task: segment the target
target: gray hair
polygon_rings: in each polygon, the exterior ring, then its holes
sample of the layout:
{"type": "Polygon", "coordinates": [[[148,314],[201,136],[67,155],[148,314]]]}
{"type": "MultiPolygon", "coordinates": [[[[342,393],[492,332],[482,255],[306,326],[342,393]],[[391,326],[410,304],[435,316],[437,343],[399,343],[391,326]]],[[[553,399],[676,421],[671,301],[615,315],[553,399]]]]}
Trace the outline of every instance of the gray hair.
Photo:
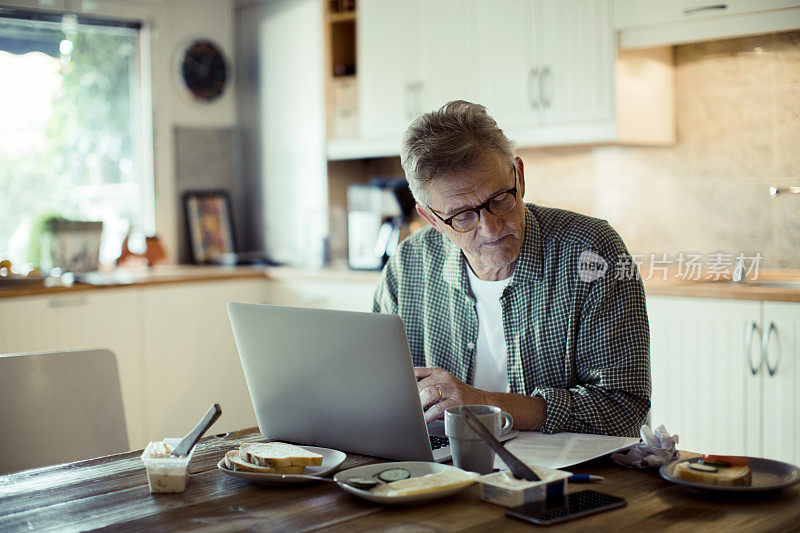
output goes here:
{"type": "Polygon", "coordinates": [[[401,147],[401,164],[415,200],[426,206],[428,200],[427,191],[432,182],[441,176],[464,171],[474,167],[475,163],[485,154],[490,151],[495,151],[504,157],[510,165],[514,165],[514,143],[506,137],[495,121],[486,111],[484,106],[461,100],[456,100],[447,103],[437,111],[426,113],[415,119],[404,134],[401,147]]]}

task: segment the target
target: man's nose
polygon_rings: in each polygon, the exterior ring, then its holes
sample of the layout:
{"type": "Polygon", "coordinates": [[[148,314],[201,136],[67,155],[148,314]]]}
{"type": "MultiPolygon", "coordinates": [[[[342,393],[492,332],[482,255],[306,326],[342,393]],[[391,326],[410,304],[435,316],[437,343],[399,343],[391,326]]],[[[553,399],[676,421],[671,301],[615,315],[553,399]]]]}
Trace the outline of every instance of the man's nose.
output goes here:
{"type": "Polygon", "coordinates": [[[501,217],[493,214],[487,209],[483,209],[481,212],[479,227],[479,231],[486,236],[493,236],[498,234],[503,226],[501,217]]]}

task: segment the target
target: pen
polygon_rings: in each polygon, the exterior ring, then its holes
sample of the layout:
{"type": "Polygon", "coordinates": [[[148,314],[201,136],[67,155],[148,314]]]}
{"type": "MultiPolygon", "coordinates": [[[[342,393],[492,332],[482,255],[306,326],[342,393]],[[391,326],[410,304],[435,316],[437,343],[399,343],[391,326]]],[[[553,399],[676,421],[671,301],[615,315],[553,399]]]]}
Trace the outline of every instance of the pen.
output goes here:
{"type": "Polygon", "coordinates": [[[568,482],[579,483],[587,483],[603,481],[605,479],[601,476],[593,475],[573,475],[568,478],[568,482]]]}

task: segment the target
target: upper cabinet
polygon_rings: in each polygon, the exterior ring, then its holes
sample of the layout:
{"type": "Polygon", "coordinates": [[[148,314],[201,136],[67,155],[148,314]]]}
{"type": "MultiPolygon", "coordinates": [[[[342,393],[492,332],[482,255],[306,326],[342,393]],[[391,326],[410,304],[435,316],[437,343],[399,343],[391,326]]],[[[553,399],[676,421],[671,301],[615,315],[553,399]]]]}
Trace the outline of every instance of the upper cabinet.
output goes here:
{"type": "Polygon", "coordinates": [[[800,27],[800,0],[727,0],[723,1],[701,0],[615,0],[615,26],[619,31],[619,48],[637,48],[669,45],[788,30],[800,27]]]}
{"type": "Polygon", "coordinates": [[[513,140],[522,146],[614,141],[616,135],[614,111],[614,34],[611,0],[565,0],[557,2],[538,0],[413,0],[409,1],[359,0],[357,34],[359,131],[356,139],[329,143],[329,159],[398,154],[402,133],[415,117],[457,98],[484,104],[513,140]]]}
{"type": "Polygon", "coordinates": [[[403,131],[414,117],[421,112],[420,93],[420,82],[418,8],[419,0],[406,0],[402,2],[388,2],[384,0],[361,0],[358,4],[357,42],[358,46],[358,72],[357,81],[359,97],[358,106],[359,114],[359,136],[368,139],[388,139],[396,137],[399,147],[399,138],[396,134],[403,131]]]}

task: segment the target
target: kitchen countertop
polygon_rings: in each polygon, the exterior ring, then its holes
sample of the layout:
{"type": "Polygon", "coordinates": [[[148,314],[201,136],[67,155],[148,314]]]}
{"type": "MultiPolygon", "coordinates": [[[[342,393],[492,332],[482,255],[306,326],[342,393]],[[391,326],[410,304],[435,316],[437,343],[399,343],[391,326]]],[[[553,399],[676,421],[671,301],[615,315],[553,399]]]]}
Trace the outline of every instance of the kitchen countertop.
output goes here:
{"type": "MultiPolygon", "coordinates": [[[[0,288],[0,299],[25,296],[45,295],[69,292],[163,284],[261,278],[272,280],[330,282],[353,282],[376,283],[380,274],[375,271],[356,271],[344,268],[303,269],[286,267],[249,267],[215,266],[165,265],[151,268],[124,269],[119,272],[125,283],[104,285],[94,285],[78,283],[68,287],[46,287],[39,285],[32,285],[16,288],[0,288]]],[[[646,272],[642,273],[647,295],[664,296],[800,302],[800,270],[774,270],[761,272],[757,281],[739,284],[725,280],[715,281],[679,279],[673,275],[664,276],[660,274],[649,279],[646,272]],[[797,287],[781,287],[758,285],[763,281],[776,282],[796,282],[797,287]]]]}

